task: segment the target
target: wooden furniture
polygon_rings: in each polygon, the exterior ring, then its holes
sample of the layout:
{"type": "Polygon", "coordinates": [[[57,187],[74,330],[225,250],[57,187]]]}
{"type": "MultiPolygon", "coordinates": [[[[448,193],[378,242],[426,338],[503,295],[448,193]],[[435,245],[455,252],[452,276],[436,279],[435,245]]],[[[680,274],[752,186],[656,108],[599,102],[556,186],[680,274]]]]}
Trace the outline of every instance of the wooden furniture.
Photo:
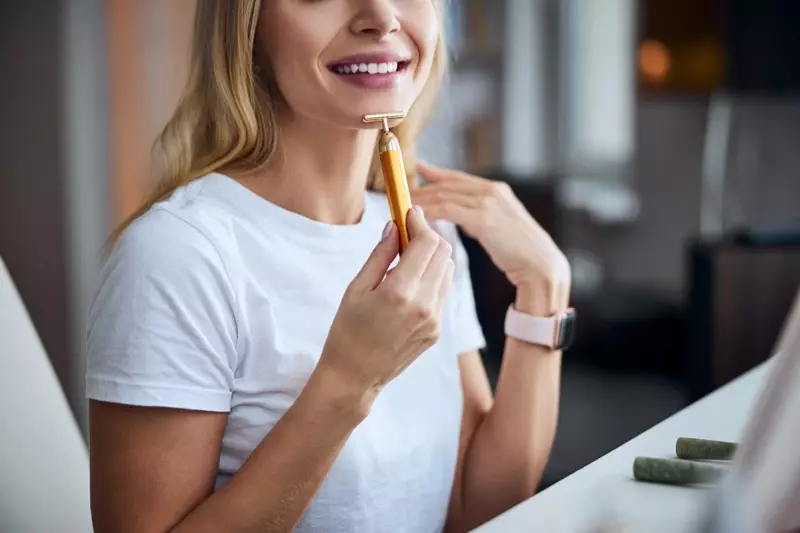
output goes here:
{"type": "Polygon", "coordinates": [[[689,347],[686,364],[689,389],[693,399],[701,397],[765,360],[770,354],[785,316],[800,285],[800,235],[766,235],[759,236],[740,235],[720,242],[695,241],[689,244],[687,273],[688,279],[688,309],[689,347]]]}

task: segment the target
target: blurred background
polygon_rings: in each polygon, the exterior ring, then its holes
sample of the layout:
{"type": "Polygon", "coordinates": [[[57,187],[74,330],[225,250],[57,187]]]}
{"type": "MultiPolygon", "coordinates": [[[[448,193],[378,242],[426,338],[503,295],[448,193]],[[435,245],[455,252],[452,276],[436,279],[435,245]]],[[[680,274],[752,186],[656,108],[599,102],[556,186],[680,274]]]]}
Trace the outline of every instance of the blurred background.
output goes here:
{"type": "MultiPolygon", "coordinates": [[[[559,433],[543,486],[561,479],[767,358],[800,280],[800,34],[800,3],[788,0],[450,0],[447,23],[452,62],[442,97],[420,144],[420,157],[511,183],[520,198],[572,259],[575,303],[579,315],[577,345],[566,354],[559,433]]],[[[28,309],[80,426],[86,428],[83,373],[85,320],[101,258],[101,245],[111,229],[137,206],[155,179],[149,165],[150,144],[176,104],[185,75],[194,0],[1,0],[0,5],[0,252],[28,309]]],[[[468,242],[476,302],[489,344],[483,355],[493,381],[502,356],[504,314],[514,292],[474,242],[468,242]]]]}

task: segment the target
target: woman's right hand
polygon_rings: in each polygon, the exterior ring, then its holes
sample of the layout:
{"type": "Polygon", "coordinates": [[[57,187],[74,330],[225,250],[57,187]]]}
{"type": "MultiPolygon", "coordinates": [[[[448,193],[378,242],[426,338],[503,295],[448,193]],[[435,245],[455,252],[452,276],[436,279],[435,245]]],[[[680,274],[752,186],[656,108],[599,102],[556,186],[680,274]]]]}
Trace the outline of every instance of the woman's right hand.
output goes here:
{"type": "Polygon", "coordinates": [[[399,250],[399,233],[394,223],[390,221],[382,239],[346,291],[331,327],[317,370],[331,371],[348,386],[367,393],[375,393],[404,370],[422,353],[438,340],[442,310],[451,283],[454,268],[451,245],[428,226],[420,211],[411,209],[406,220],[410,241],[394,269],[388,271],[399,250]]]}

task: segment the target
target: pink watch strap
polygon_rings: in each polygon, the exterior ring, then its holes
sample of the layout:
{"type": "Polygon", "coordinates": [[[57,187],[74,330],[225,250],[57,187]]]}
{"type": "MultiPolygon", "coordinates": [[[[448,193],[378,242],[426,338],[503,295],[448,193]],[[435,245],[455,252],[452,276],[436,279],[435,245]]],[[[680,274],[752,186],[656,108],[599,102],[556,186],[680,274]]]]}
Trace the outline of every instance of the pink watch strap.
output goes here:
{"type": "Polygon", "coordinates": [[[505,321],[505,334],[510,337],[526,342],[553,348],[556,346],[560,315],[557,314],[549,317],[537,317],[520,312],[514,309],[512,304],[508,309],[505,321]]]}

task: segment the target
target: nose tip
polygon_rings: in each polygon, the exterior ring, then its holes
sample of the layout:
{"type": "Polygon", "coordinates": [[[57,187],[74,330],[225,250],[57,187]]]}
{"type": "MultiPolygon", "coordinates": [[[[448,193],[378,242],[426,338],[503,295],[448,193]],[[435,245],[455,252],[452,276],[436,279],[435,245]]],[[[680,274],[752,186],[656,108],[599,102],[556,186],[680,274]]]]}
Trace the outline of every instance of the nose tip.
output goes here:
{"type": "Polygon", "coordinates": [[[381,1],[375,2],[373,1],[353,19],[352,31],[357,34],[380,38],[400,30],[399,22],[392,6],[391,2],[381,1]]]}
{"type": "Polygon", "coordinates": [[[393,31],[391,28],[379,28],[365,28],[359,31],[359,33],[366,35],[377,37],[382,37],[389,34],[393,31]]]}

